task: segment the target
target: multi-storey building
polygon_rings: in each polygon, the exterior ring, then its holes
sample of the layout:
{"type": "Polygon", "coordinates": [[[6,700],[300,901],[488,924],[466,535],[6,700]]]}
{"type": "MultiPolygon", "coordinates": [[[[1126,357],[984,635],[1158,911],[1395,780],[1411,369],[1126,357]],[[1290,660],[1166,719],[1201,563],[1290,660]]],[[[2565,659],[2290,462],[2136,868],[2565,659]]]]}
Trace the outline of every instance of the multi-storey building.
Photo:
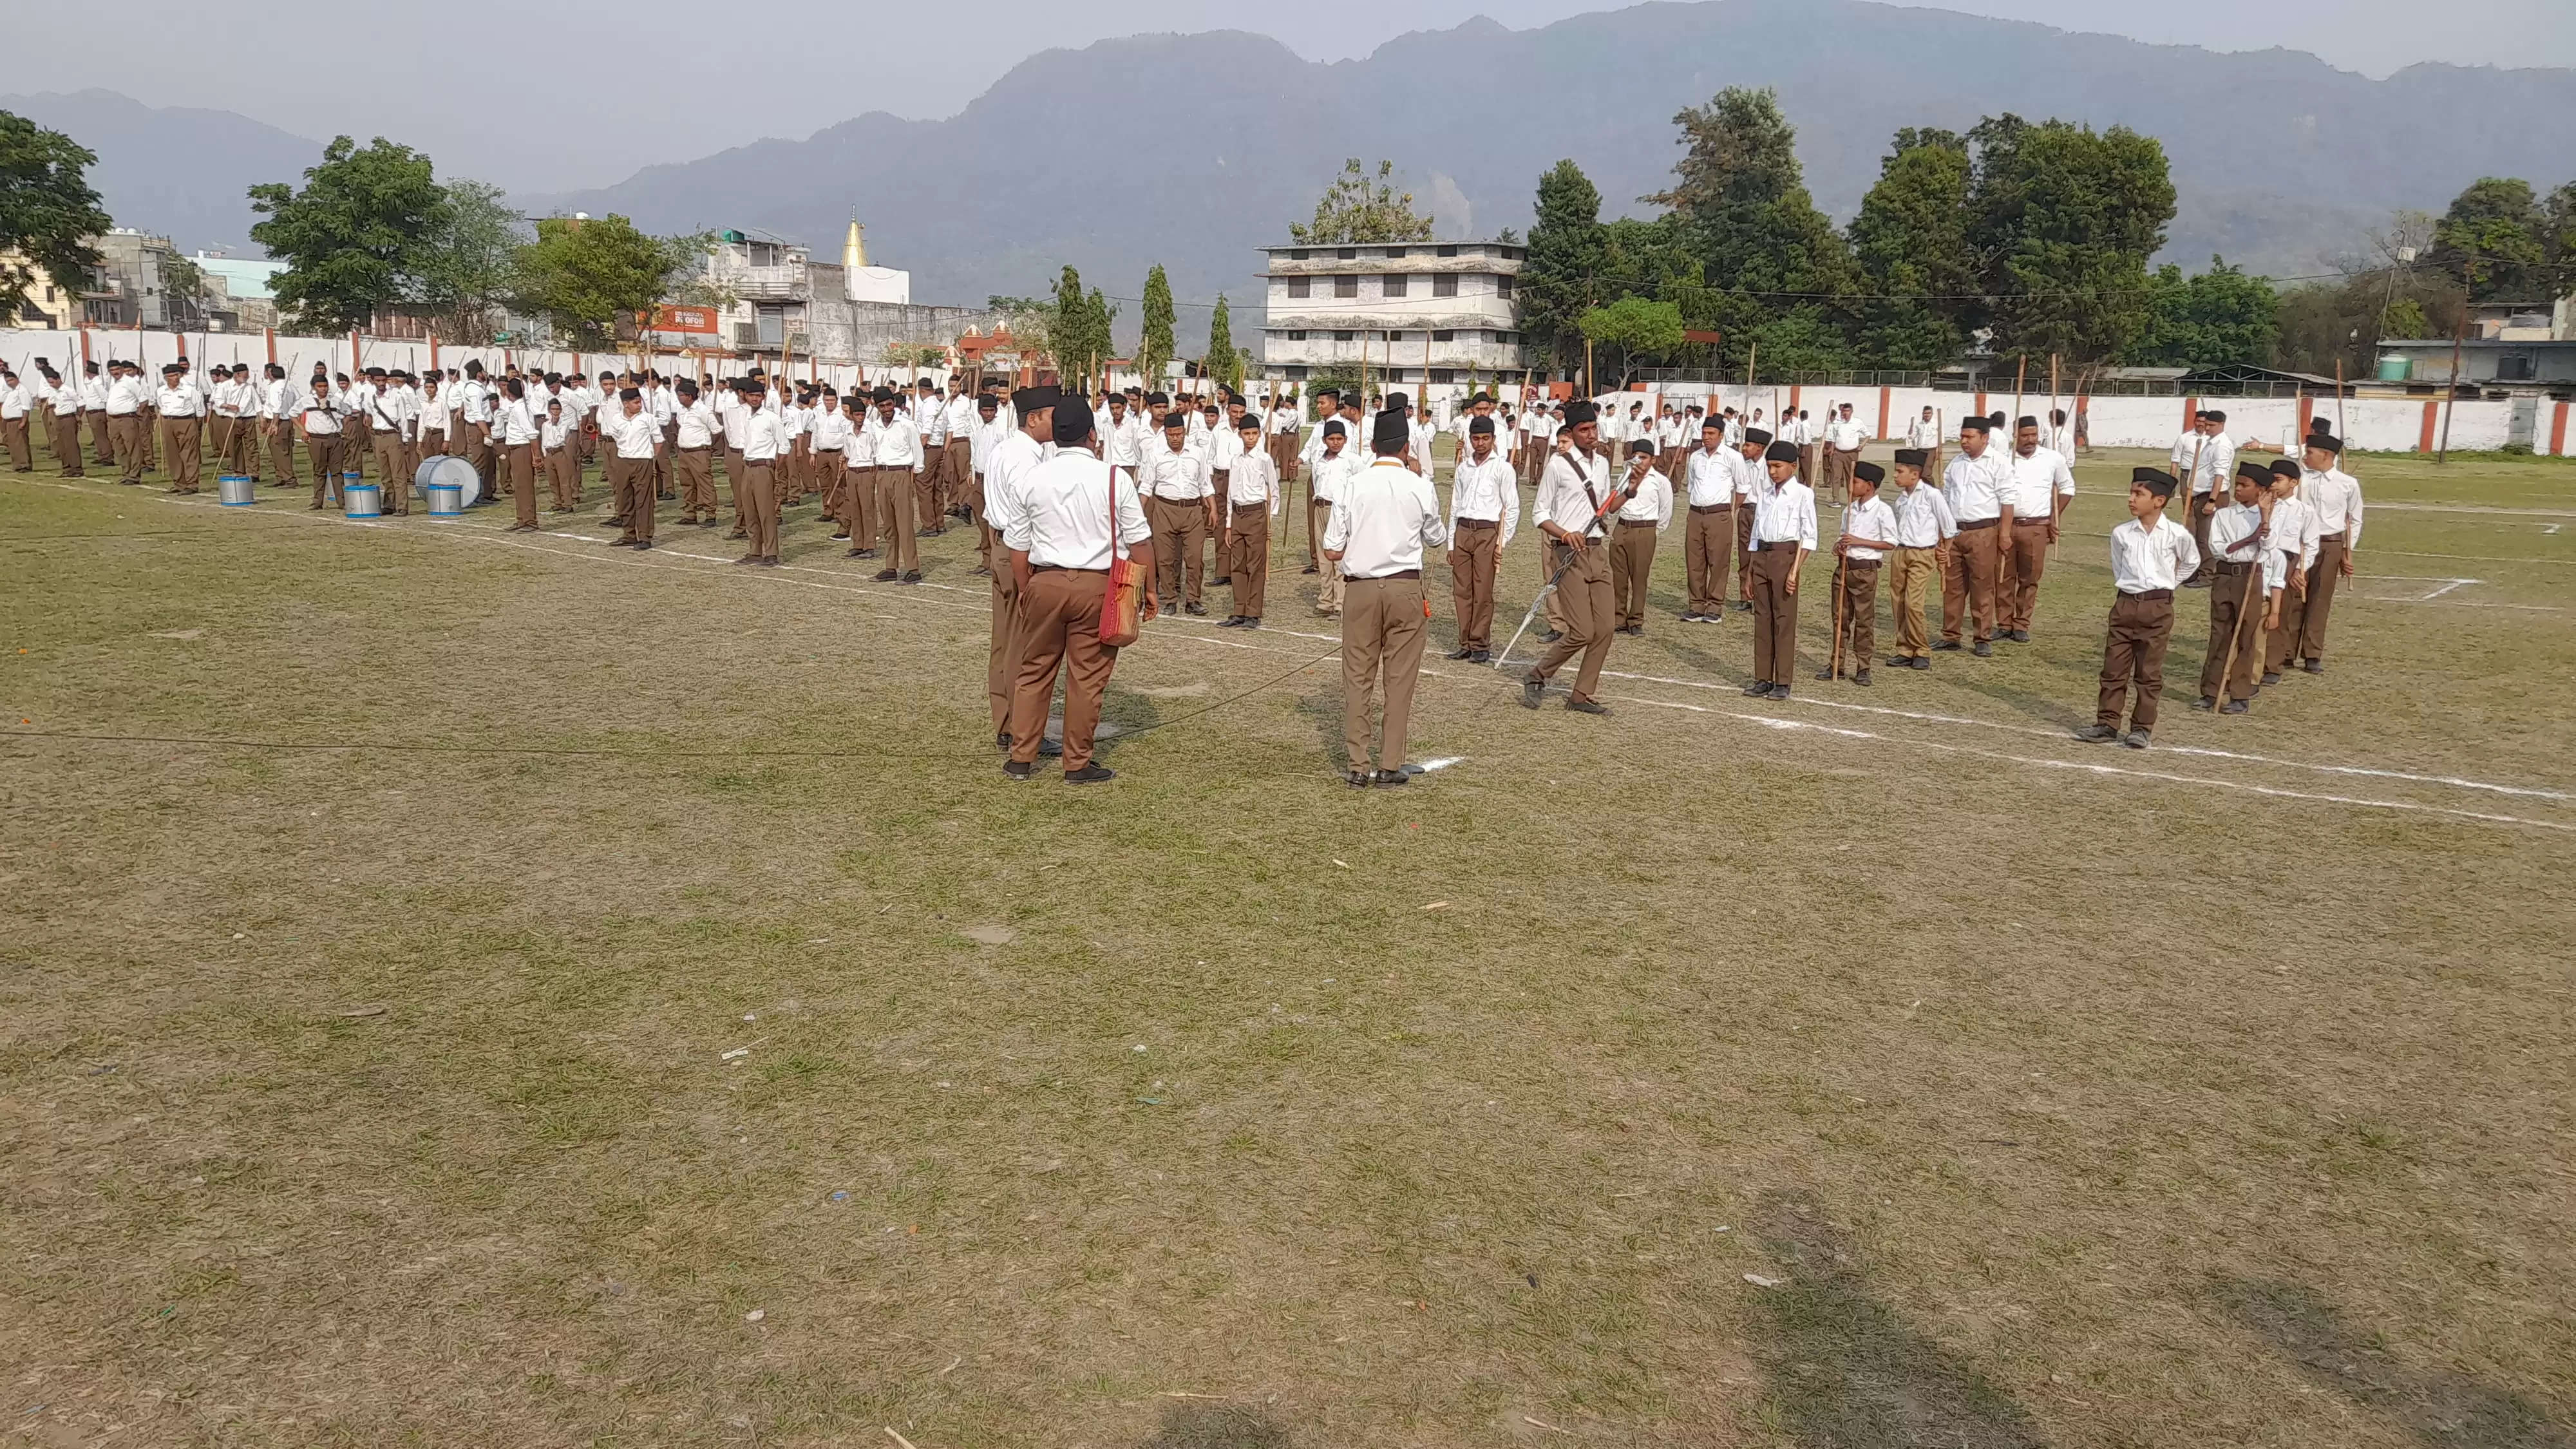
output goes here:
{"type": "Polygon", "coordinates": [[[1519,373],[1532,364],[1516,322],[1515,287],[1527,248],[1496,240],[1340,245],[1283,245],[1263,248],[1267,263],[1261,370],[1270,377],[1296,381],[1319,369],[1351,370],[1366,365],[1373,382],[1441,385],[1519,373]]]}

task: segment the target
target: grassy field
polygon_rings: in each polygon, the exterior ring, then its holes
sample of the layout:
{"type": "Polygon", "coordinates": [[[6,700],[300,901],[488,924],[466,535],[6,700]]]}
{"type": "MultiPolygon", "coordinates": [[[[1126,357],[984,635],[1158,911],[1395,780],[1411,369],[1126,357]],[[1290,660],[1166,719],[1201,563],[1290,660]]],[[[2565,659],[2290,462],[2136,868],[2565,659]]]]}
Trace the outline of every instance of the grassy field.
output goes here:
{"type": "MultiPolygon", "coordinates": [[[[1435,663],[1416,710],[1415,756],[1456,761],[1399,792],[1339,785],[1339,671],[1292,564],[1256,636],[1166,619],[1117,668],[1108,789],[1004,785],[984,716],[985,595],[958,531],[925,546],[931,588],[873,585],[796,509],[781,571],[737,570],[712,531],[667,529],[652,555],[609,552],[596,513],[505,538],[506,510],[358,527],[285,498],[234,511],[100,482],[0,476],[0,881],[0,1426],[33,1445],[1038,1445],[1253,1449],[1420,1445],[2563,1446],[2576,1442],[2576,982],[2576,777],[2559,734],[2576,708],[2576,466],[2368,460],[2371,524],[2321,680],[2296,675],[2238,720],[2185,711],[2205,614],[2188,595],[2155,752],[2081,746],[2110,588],[2102,547],[2131,458],[2093,458],[2030,645],[1753,704],[1745,624],[1681,627],[1678,531],[1660,559],[1647,635],[1613,649],[1609,720],[1518,709],[1508,678],[1435,663]]],[[[1501,588],[1512,623],[1535,581],[1522,541],[1501,588]]]]}

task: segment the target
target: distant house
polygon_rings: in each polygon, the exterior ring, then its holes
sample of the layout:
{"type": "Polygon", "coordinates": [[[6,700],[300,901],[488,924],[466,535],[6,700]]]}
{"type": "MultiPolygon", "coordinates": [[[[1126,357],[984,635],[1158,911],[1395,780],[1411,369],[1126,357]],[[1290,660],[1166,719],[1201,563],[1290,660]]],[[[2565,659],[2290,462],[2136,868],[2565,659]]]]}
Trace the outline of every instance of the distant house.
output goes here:
{"type": "Polygon", "coordinates": [[[1527,248],[1493,239],[1335,246],[1287,245],[1265,247],[1266,314],[1263,329],[1261,370],[1268,376],[1296,382],[1317,368],[1354,369],[1366,362],[1372,377],[1393,384],[1463,384],[1471,373],[1489,378],[1529,367],[1529,353],[1517,323],[1515,291],[1527,248]]]}
{"type": "Polygon", "coordinates": [[[2462,338],[2384,339],[2378,346],[2377,380],[2382,384],[2405,384],[2412,391],[2434,391],[2449,386],[2498,396],[2547,395],[2564,400],[2576,394],[2576,295],[2548,303],[2485,303],[2471,307],[2466,335],[2462,338]]]}

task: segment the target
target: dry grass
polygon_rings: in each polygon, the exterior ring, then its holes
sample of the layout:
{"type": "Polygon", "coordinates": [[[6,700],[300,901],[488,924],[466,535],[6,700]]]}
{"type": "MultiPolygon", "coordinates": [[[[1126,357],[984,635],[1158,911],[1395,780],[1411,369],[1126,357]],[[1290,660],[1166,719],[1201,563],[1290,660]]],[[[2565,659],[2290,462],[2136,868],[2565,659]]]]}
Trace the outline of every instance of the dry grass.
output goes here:
{"type": "MultiPolygon", "coordinates": [[[[2099,752],[2063,738],[2089,711],[2107,582],[2096,537],[2068,541],[2030,646],[1865,690],[1805,683],[1786,706],[1743,701],[1744,628],[1678,626],[1678,549],[1662,558],[1648,636],[1613,651],[1612,721],[1520,711],[1494,675],[1441,664],[1419,705],[1415,753],[1464,759],[1402,793],[1340,788],[1338,671],[1325,666],[1194,717],[1330,648],[1293,600],[1250,640],[1169,622],[1120,663],[1110,717],[1131,730],[1106,791],[1003,786],[984,732],[982,600],[954,534],[929,548],[937,590],[869,586],[795,521],[786,570],[759,576],[677,555],[731,551],[702,533],[639,560],[567,538],[501,539],[489,519],[360,530],[267,502],[246,516],[43,479],[0,481],[6,723],[22,731],[368,745],[361,752],[16,738],[1,746],[0,1339],[9,1427],[45,1444],[314,1445],[1034,1444],[1206,1449],[1485,1444],[2559,1446],[2576,1434],[2570,1035],[2570,529],[2555,515],[2382,510],[2367,573],[2481,580],[2433,602],[2343,604],[2330,676],[2270,690],[2247,721],[2167,713],[2157,753],[2099,752]]],[[[2373,460],[2373,501],[2567,510],[2576,526],[2576,469],[2537,463],[2452,470],[2373,460]]],[[[2088,463],[2077,533],[2107,529],[2125,459],[2088,463]]],[[[1526,601],[1532,555],[1516,545],[1502,592],[1526,601]]],[[[2379,577],[2359,592],[2394,601],[2439,587],[2379,577]]]]}

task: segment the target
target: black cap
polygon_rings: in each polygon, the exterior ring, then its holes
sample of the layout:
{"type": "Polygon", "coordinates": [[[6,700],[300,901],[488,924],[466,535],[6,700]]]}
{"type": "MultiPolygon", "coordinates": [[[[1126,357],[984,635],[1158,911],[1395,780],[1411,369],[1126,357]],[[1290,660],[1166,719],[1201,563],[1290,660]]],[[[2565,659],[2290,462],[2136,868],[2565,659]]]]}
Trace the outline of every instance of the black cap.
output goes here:
{"type": "Polygon", "coordinates": [[[1187,427],[1190,415],[1185,409],[1174,408],[1167,412],[1163,426],[1165,430],[1187,427]]]}
{"type": "Polygon", "coordinates": [[[2037,429],[2040,421],[2034,416],[2025,415],[2019,418],[2016,423],[2016,430],[2023,428],[2037,429]]]}
{"type": "Polygon", "coordinates": [[[1853,476],[1875,486],[1882,484],[1885,476],[1883,468],[1877,464],[1865,461],[1856,463],[1853,468],[1853,476]]]}
{"type": "Polygon", "coordinates": [[[1991,425],[1987,419],[1972,414],[1962,418],[1960,425],[1962,432],[1974,431],[1980,433],[1991,433],[1991,425]]]}
{"type": "Polygon", "coordinates": [[[1325,420],[1319,433],[1319,437],[1342,437],[1347,436],[1347,430],[1344,423],[1338,418],[1325,420]]]}
{"type": "Polygon", "coordinates": [[[1898,449],[1894,456],[1894,462],[1900,465],[1911,466],[1920,470],[1928,463],[1928,453],[1925,449],[1898,449]]]}
{"type": "Polygon", "coordinates": [[[1630,457],[1644,456],[1651,457],[1657,453],[1657,447],[1653,441],[1644,439],[1637,439],[1630,444],[1630,457]]]}
{"type": "Polygon", "coordinates": [[[1061,394],[1059,387],[1052,385],[1034,385],[1017,389],[1011,396],[1012,406],[1021,413],[1026,414],[1058,405],[1061,394]]]}
{"type": "Polygon", "coordinates": [[[2268,482],[2274,470],[2264,463],[2252,460],[2240,461],[2237,472],[2239,476],[2250,478],[2259,484],[2268,482]]]}
{"type": "Polygon", "coordinates": [[[892,388],[880,385],[870,393],[870,401],[875,404],[883,404],[897,400],[897,394],[892,388]]]}
{"type": "Polygon", "coordinates": [[[1371,443],[1374,452],[1390,455],[1402,452],[1410,443],[1410,428],[1405,414],[1400,407],[1390,406],[1377,415],[1372,426],[1371,443]]]}
{"type": "Polygon", "coordinates": [[[161,370],[165,375],[173,373],[184,373],[187,369],[185,363],[173,362],[164,365],[161,370]]]}
{"type": "Polygon", "coordinates": [[[1774,435],[1767,430],[1756,428],[1748,428],[1743,435],[1745,444],[1759,446],[1771,443],[1774,435]]]}
{"type": "Polygon", "coordinates": [[[1565,426],[1569,429],[1596,422],[1598,417],[1598,407],[1589,400],[1577,399],[1564,404],[1563,414],[1565,426]]]}
{"type": "Polygon", "coordinates": [[[2303,442],[2304,447],[2319,448],[2338,454],[2343,450],[2343,443],[2322,427],[2317,427],[2303,442]]]}
{"type": "Polygon", "coordinates": [[[1784,442],[1774,442],[1766,449],[1764,456],[1765,462],[1784,461],[1794,465],[1800,461],[1800,451],[1797,446],[1784,442]]]}
{"type": "Polygon", "coordinates": [[[2152,467],[2141,466],[2133,469],[2132,485],[2145,487],[2161,498],[2170,498],[2177,488],[2177,480],[2170,474],[2152,467]]]}
{"type": "Polygon", "coordinates": [[[1490,436],[1496,433],[1495,421],[1489,416],[1478,415],[1471,419],[1468,426],[1470,436],[1490,436]]]}
{"type": "Polygon", "coordinates": [[[1053,441],[1060,445],[1068,446],[1081,443],[1094,432],[1094,419],[1088,401],[1078,395],[1066,394],[1053,405],[1052,428],[1053,441]]]}
{"type": "Polygon", "coordinates": [[[2287,478],[2295,481],[2303,477],[2304,471],[2299,464],[2284,457],[2271,464],[2269,471],[2275,477],[2287,478]]]}

